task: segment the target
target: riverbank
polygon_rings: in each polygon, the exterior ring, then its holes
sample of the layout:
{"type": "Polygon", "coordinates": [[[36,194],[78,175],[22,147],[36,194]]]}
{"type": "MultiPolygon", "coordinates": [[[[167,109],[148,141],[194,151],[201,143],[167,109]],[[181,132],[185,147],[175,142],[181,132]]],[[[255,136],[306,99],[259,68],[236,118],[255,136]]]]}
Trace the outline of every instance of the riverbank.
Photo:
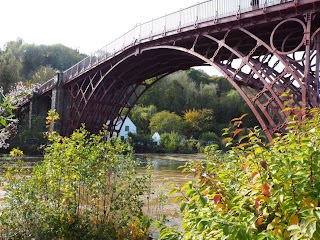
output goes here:
{"type": "Polygon", "coordinates": [[[134,156],[139,157],[141,157],[153,159],[155,158],[163,160],[170,160],[183,162],[195,160],[204,160],[205,158],[204,154],[203,153],[193,154],[182,154],[176,153],[178,154],[164,153],[141,153],[137,154],[134,154],[134,156]]]}

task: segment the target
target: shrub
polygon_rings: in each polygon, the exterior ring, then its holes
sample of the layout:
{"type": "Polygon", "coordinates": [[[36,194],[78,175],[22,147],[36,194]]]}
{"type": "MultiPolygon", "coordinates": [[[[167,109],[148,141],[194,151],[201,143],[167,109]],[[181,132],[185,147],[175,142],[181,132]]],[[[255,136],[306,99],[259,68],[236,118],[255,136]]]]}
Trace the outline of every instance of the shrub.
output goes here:
{"type": "Polygon", "coordinates": [[[150,135],[142,133],[139,133],[135,134],[129,133],[129,142],[133,148],[136,153],[149,152],[155,152],[157,147],[153,141],[152,137],[150,135]]]}
{"type": "Polygon", "coordinates": [[[173,132],[171,133],[167,133],[161,134],[161,137],[160,146],[163,147],[166,152],[171,153],[177,152],[179,148],[179,146],[182,140],[182,137],[177,133],[173,132]]]}
{"type": "MultiPolygon", "coordinates": [[[[84,129],[77,130],[69,137],[63,137],[55,132],[51,132],[47,135],[50,143],[45,150],[44,160],[31,170],[20,166],[9,165],[9,170],[6,175],[8,184],[6,188],[6,207],[1,218],[3,224],[9,228],[9,239],[125,239],[133,235],[137,239],[143,239],[148,227],[149,221],[143,216],[141,195],[149,188],[147,184],[149,175],[138,177],[136,172],[137,162],[133,160],[131,147],[117,139],[104,140],[108,133],[102,132],[97,135],[91,135],[84,129]]],[[[19,151],[13,149],[12,156],[16,156],[19,151]]]]}
{"type": "Polygon", "coordinates": [[[28,120],[29,122],[28,116],[25,116],[22,121],[19,122],[18,127],[17,135],[8,141],[9,145],[10,143],[10,148],[15,148],[19,147],[25,154],[30,155],[39,155],[41,152],[40,147],[45,145],[46,144],[46,140],[44,136],[45,131],[46,133],[45,121],[45,117],[39,116],[33,116],[32,119],[32,129],[29,129],[28,124],[28,120]]]}
{"type": "Polygon", "coordinates": [[[194,153],[198,153],[200,148],[200,144],[198,140],[190,139],[189,140],[185,140],[180,142],[179,147],[179,153],[189,154],[194,153]]]}
{"type": "Polygon", "coordinates": [[[186,183],[181,189],[177,188],[171,192],[180,192],[181,209],[183,213],[182,225],[183,233],[179,233],[176,229],[171,229],[161,225],[160,239],[277,239],[320,239],[320,209],[318,205],[320,194],[320,116],[318,108],[307,113],[310,117],[298,122],[294,116],[288,124],[287,133],[282,135],[278,134],[270,144],[264,144],[260,136],[260,131],[256,128],[250,131],[248,135],[238,138],[236,137],[242,129],[237,129],[226,140],[231,149],[225,154],[217,150],[216,146],[210,146],[205,150],[209,161],[189,163],[185,166],[185,171],[191,171],[196,177],[195,181],[186,183]]]}

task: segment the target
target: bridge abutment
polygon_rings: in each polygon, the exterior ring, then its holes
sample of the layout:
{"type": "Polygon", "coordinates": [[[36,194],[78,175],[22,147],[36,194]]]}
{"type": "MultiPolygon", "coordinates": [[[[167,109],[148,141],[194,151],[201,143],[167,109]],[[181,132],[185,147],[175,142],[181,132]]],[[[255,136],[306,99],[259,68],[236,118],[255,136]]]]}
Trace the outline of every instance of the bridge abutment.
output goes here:
{"type": "Polygon", "coordinates": [[[65,113],[64,108],[65,94],[63,86],[63,73],[57,73],[54,77],[54,86],[52,90],[51,101],[51,110],[55,110],[59,115],[60,119],[52,126],[53,130],[54,130],[60,133],[62,132],[63,125],[64,113],[65,113]]]}
{"type": "Polygon", "coordinates": [[[50,109],[51,103],[51,98],[48,96],[42,96],[41,98],[38,92],[33,92],[33,95],[29,103],[28,122],[28,126],[29,130],[32,130],[34,126],[33,125],[33,120],[35,116],[38,116],[45,118],[49,109],[50,109]]]}

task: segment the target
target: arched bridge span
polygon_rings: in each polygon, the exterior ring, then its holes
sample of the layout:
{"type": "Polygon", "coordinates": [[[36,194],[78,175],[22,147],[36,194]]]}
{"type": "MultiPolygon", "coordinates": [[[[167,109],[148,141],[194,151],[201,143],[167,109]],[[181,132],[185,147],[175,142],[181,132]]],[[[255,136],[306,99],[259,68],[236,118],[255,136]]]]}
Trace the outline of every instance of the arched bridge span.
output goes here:
{"type": "Polygon", "coordinates": [[[287,107],[319,107],[320,37],[320,0],[294,0],[290,1],[262,0],[258,6],[250,6],[250,0],[229,1],[225,0],[210,0],[180,11],[138,26],[115,41],[49,81],[39,89],[38,96],[34,98],[33,105],[47,97],[51,98],[51,108],[57,109],[62,119],[56,127],[62,134],[67,135],[84,123],[89,131],[98,132],[104,123],[109,123],[108,130],[114,133],[116,121],[130,111],[141,95],[157,81],[175,71],[188,69],[194,66],[212,65],[222,73],[237,90],[248,104],[260,123],[268,138],[285,127],[287,116],[293,112],[282,112],[287,107]],[[289,91],[289,95],[282,94],[289,91]]]}

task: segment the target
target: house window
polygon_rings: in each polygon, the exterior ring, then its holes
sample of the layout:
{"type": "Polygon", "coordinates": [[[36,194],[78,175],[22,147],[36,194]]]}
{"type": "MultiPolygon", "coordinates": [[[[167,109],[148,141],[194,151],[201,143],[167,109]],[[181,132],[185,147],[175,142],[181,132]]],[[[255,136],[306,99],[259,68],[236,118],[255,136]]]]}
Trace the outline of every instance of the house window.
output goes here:
{"type": "Polygon", "coordinates": [[[129,126],[125,126],[125,131],[128,132],[129,132],[129,126]]]}

